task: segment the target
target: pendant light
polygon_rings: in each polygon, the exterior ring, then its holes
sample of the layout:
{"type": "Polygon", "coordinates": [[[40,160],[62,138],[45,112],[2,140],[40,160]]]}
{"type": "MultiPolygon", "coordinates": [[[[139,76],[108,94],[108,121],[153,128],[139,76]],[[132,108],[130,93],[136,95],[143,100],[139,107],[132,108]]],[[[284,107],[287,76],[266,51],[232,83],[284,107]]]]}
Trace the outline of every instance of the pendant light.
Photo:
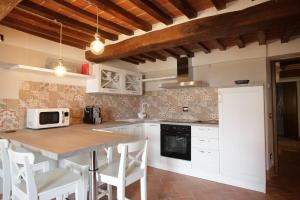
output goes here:
{"type": "Polygon", "coordinates": [[[62,23],[60,23],[60,48],[59,46],[60,50],[59,55],[58,64],[55,68],[55,74],[58,76],[63,76],[65,74],[66,70],[64,66],[63,67],[62,52],[62,23]]]}
{"type": "Polygon", "coordinates": [[[98,6],[97,8],[97,29],[95,35],[95,39],[90,45],[90,49],[92,53],[96,55],[101,55],[99,54],[103,53],[104,49],[104,45],[100,40],[100,35],[98,31],[98,14],[99,16],[98,11],[98,6]]]}

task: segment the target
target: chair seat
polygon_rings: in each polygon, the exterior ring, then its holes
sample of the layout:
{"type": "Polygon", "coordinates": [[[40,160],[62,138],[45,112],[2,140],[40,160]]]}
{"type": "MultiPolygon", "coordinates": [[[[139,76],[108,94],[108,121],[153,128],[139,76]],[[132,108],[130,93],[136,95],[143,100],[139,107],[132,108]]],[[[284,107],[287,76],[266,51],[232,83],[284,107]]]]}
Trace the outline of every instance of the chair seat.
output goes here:
{"type": "MultiPolygon", "coordinates": [[[[114,161],[112,162],[107,164],[107,163],[103,165],[99,168],[99,174],[101,178],[101,181],[108,182],[110,183],[108,184],[115,184],[112,182],[118,181],[118,177],[119,167],[120,162],[118,161],[114,161]],[[110,178],[112,181],[111,183],[109,180],[110,178]]],[[[138,165],[134,164],[126,170],[126,175],[125,179],[126,181],[126,185],[128,185],[137,180],[144,175],[144,170],[140,168],[140,165],[138,165]]]]}
{"type": "MultiPolygon", "coordinates": [[[[60,168],[44,173],[40,174],[38,174],[34,177],[35,179],[36,184],[38,193],[41,193],[49,191],[55,189],[57,189],[64,186],[75,182],[80,180],[80,176],[65,169],[58,169],[60,168]]],[[[17,184],[17,186],[22,192],[26,193],[26,186],[25,182],[21,182],[23,183],[17,184]]]]}

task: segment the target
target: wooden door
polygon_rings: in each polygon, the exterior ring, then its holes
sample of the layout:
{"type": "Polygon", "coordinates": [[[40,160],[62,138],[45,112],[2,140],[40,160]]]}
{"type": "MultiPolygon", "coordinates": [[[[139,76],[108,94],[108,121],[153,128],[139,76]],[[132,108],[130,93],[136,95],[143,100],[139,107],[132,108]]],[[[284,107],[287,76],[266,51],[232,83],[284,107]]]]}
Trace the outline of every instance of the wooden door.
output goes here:
{"type": "Polygon", "coordinates": [[[295,82],[288,82],[284,83],[278,83],[277,86],[277,93],[278,95],[282,95],[282,111],[283,131],[284,137],[286,137],[292,139],[299,139],[298,132],[298,114],[297,83],[295,82]]]}

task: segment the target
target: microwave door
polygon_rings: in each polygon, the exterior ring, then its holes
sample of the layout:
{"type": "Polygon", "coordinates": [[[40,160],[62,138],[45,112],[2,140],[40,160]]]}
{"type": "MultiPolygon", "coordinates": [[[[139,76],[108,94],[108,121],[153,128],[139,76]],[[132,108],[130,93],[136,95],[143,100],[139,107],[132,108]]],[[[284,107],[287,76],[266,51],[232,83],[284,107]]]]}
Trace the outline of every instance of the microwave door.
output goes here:
{"type": "Polygon", "coordinates": [[[60,123],[61,115],[60,117],[60,112],[56,111],[52,111],[54,112],[40,112],[39,117],[39,124],[42,125],[48,126],[51,125],[55,125],[60,123]]]}

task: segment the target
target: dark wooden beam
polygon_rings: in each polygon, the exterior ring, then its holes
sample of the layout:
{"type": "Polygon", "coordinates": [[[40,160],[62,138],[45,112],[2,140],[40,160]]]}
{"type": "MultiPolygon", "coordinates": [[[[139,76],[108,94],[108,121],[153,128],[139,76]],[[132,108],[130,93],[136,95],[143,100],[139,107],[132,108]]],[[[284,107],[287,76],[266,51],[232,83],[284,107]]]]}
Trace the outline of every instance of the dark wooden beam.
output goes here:
{"type": "Polygon", "coordinates": [[[298,69],[294,69],[292,70],[280,71],[279,74],[280,78],[287,78],[296,77],[300,77],[300,70],[298,69]]]}
{"type": "Polygon", "coordinates": [[[143,10],[156,19],[167,25],[169,25],[173,23],[173,21],[172,17],[171,17],[163,11],[157,6],[156,6],[154,2],[147,0],[129,0],[133,3],[138,7],[143,10]]]}
{"type": "Polygon", "coordinates": [[[154,57],[159,60],[164,61],[168,60],[166,59],[168,58],[164,55],[158,52],[147,52],[149,53],[145,53],[148,55],[154,57]]]}
{"type": "Polygon", "coordinates": [[[6,17],[21,1],[22,0],[1,0],[0,3],[0,21],[6,17]]]}
{"type": "Polygon", "coordinates": [[[219,40],[221,39],[215,39],[214,42],[218,49],[222,51],[226,50],[226,46],[219,40]]]}
{"type": "MultiPolygon", "coordinates": [[[[69,12],[79,17],[89,21],[95,24],[97,23],[96,16],[97,18],[97,16],[72,4],[67,2],[63,0],[46,0],[69,12]]],[[[126,35],[133,35],[133,31],[110,21],[99,17],[99,23],[100,25],[110,29],[126,35]]]]}
{"type": "MultiPolygon", "coordinates": [[[[18,6],[18,8],[20,8],[25,11],[53,20],[56,20],[62,23],[66,26],[75,30],[94,35],[96,31],[96,28],[92,26],[86,24],[60,14],[44,7],[36,4],[29,1],[22,1],[18,6]]],[[[100,33],[102,37],[110,40],[118,40],[118,36],[114,34],[104,31],[100,30],[100,33]]]]}
{"type": "Polygon", "coordinates": [[[211,0],[214,5],[215,6],[217,10],[221,10],[226,8],[226,0],[211,0]]]}
{"type": "Polygon", "coordinates": [[[157,60],[155,58],[145,54],[141,54],[137,56],[140,57],[142,59],[148,60],[149,61],[154,62],[157,60]]]}
{"type": "Polygon", "coordinates": [[[260,30],[259,32],[258,30],[258,35],[257,35],[259,43],[259,45],[265,45],[266,43],[267,38],[266,37],[266,32],[264,30],[260,30]]]}
{"type": "MultiPolygon", "coordinates": [[[[20,31],[24,32],[40,37],[56,42],[58,42],[60,41],[59,36],[59,32],[55,32],[51,31],[38,27],[32,25],[27,23],[24,23],[15,19],[8,17],[5,18],[5,19],[0,22],[0,24],[13,28],[20,31]]],[[[82,49],[85,49],[88,44],[82,42],[82,41],[72,38],[71,38],[68,36],[63,35],[62,39],[62,43],[67,45],[82,49]]]]}
{"type": "Polygon", "coordinates": [[[197,45],[200,49],[202,51],[207,54],[211,52],[210,49],[200,42],[198,42],[197,45]]]}
{"type": "Polygon", "coordinates": [[[140,63],[145,63],[146,61],[145,60],[135,56],[132,56],[128,57],[128,58],[136,61],[140,63]]]}
{"type": "Polygon", "coordinates": [[[132,64],[139,65],[139,62],[136,61],[132,59],[128,58],[121,58],[120,60],[131,63],[132,64]]]}
{"type": "Polygon", "coordinates": [[[107,45],[105,51],[100,55],[94,55],[88,51],[86,53],[86,57],[89,61],[100,62],[107,60],[121,58],[148,52],[155,51],[198,42],[199,40],[204,41],[209,41],[218,38],[234,38],[246,34],[274,28],[281,28],[286,24],[292,22],[296,24],[300,21],[300,0],[279,0],[276,2],[270,1],[238,11],[226,13],[214,16],[192,20],[188,22],[176,25],[157,31],[150,32],[146,34],[134,37],[111,45],[107,45]]]}
{"type": "Polygon", "coordinates": [[[166,53],[173,57],[177,59],[181,58],[179,57],[181,56],[172,50],[170,49],[164,49],[165,52],[168,52],[166,53]]]}
{"type": "Polygon", "coordinates": [[[190,50],[183,46],[181,46],[177,47],[177,48],[183,51],[184,53],[185,51],[185,54],[189,57],[194,57],[194,52],[190,51],[190,50]]]}
{"type": "Polygon", "coordinates": [[[145,21],[137,17],[131,13],[125,10],[121,7],[116,4],[110,0],[88,0],[88,1],[102,10],[127,23],[135,27],[145,31],[149,31],[152,29],[152,25],[145,21]]]}
{"type": "MultiPolygon", "coordinates": [[[[52,31],[57,32],[59,32],[60,28],[60,24],[53,22],[55,21],[49,21],[32,14],[25,12],[19,8],[15,8],[10,14],[9,17],[38,27],[52,31]]],[[[78,32],[67,27],[63,26],[63,34],[70,37],[83,41],[85,43],[89,43],[93,41],[94,37],[90,35],[78,32]]]]}
{"type": "Polygon", "coordinates": [[[238,47],[240,48],[244,48],[245,47],[245,43],[242,37],[243,36],[240,36],[236,37],[235,41],[238,47]]]}
{"type": "Polygon", "coordinates": [[[197,11],[191,6],[187,0],[169,0],[172,5],[173,5],[185,15],[190,19],[193,18],[197,17],[197,11]]]}
{"type": "Polygon", "coordinates": [[[281,36],[281,43],[288,43],[290,39],[290,37],[294,34],[295,30],[295,27],[291,27],[287,26],[281,36]]]}

